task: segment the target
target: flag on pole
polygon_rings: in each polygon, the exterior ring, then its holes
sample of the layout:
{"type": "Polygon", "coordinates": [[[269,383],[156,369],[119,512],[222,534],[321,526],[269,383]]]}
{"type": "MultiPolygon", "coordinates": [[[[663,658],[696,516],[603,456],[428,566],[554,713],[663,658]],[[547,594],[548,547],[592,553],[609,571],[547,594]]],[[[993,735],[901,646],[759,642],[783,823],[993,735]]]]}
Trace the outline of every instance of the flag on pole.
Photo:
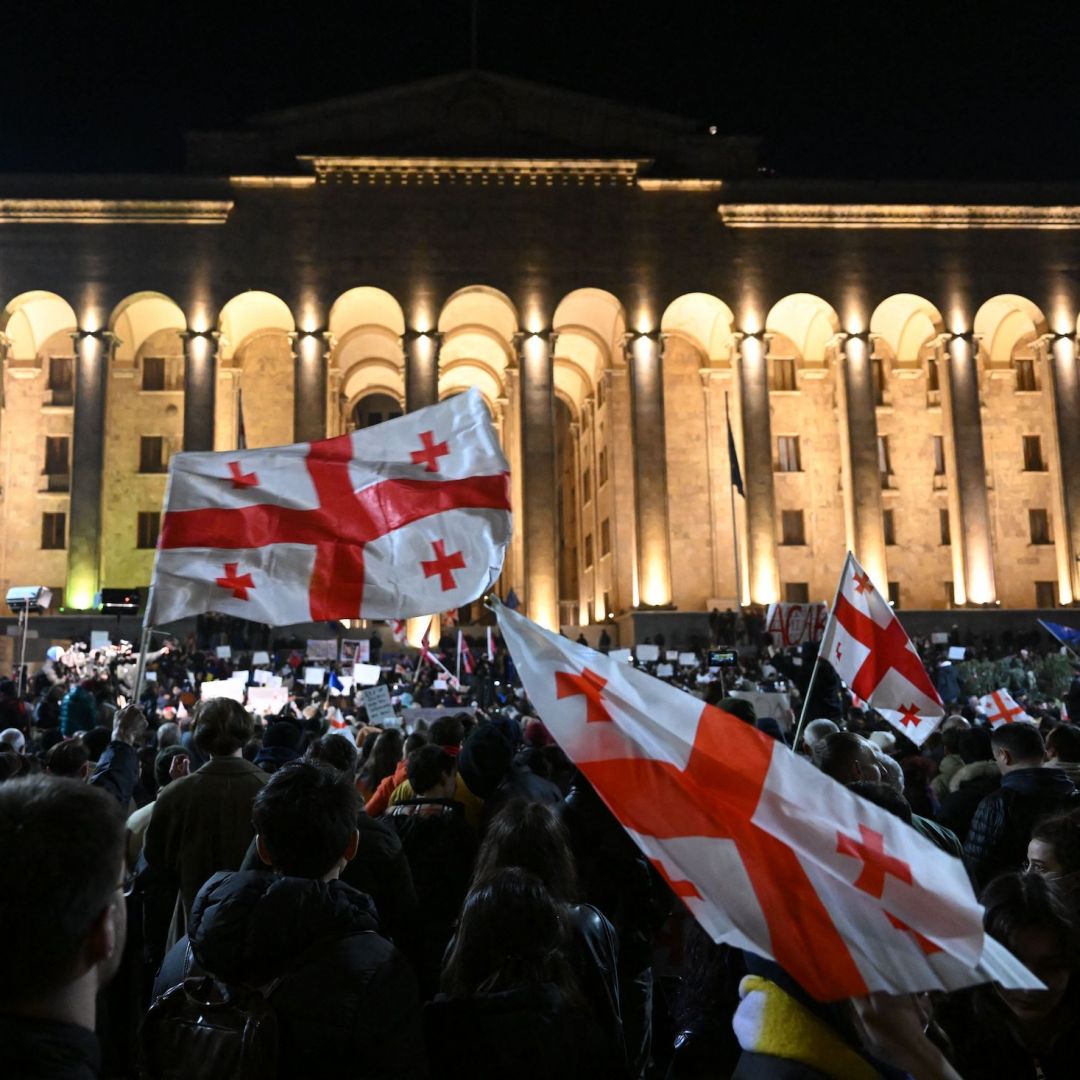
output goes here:
{"type": "Polygon", "coordinates": [[[985,715],[992,729],[1017,721],[1035,722],[1031,716],[1016,702],[1005,687],[979,698],[979,707],[985,715]]]}
{"type": "Polygon", "coordinates": [[[472,654],[465,641],[463,633],[459,628],[457,638],[457,649],[460,667],[469,675],[473,674],[474,668],[472,654]]]}
{"type": "Polygon", "coordinates": [[[829,663],[848,687],[917,745],[921,745],[943,719],[945,710],[940,697],[900,621],[850,552],[845,562],[833,606],[821,642],[819,658],[829,663]]]}
{"type": "Polygon", "coordinates": [[[242,402],[242,387],[237,392],[237,429],[236,446],[237,450],[246,450],[247,446],[246,439],[246,431],[244,422],[242,402]]]}
{"type": "Polygon", "coordinates": [[[335,670],[331,670],[329,674],[328,683],[328,689],[333,692],[340,693],[344,691],[344,686],[337,674],[335,670]]]}
{"type": "Polygon", "coordinates": [[[730,471],[730,483],[737,490],[739,494],[745,498],[744,484],[730,420],[727,397],[725,394],[725,414],[727,429],[727,437],[730,471]]]}
{"type": "Polygon", "coordinates": [[[993,979],[1007,986],[1041,986],[1004,948],[983,934],[981,912],[962,862],[943,852],[901,820],[854,794],[766,735],[675,687],[542,628],[501,605],[496,605],[499,626],[529,697],[555,739],[596,790],[649,860],[712,938],[773,958],[816,999],[833,1000],[879,991],[894,993],[956,988],[993,979]]]}
{"type": "Polygon", "coordinates": [[[205,611],[216,611],[274,625],[345,618],[398,618],[423,615],[468,603],[489,589],[499,575],[511,531],[508,469],[489,415],[478,393],[473,389],[439,404],[338,438],[254,451],[180,453],[171,458],[164,514],[154,568],[148,625],[165,623],[205,611]]]}
{"type": "Polygon", "coordinates": [[[388,621],[391,629],[392,637],[395,643],[402,644],[406,642],[407,636],[407,627],[406,620],[402,619],[393,619],[388,621]]]}
{"type": "Polygon", "coordinates": [[[1074,651],[1080,650],[1080,630],[1060,624],[1039,619],[1037,620],[1042,627],[1064,646],[1074,651]]]}

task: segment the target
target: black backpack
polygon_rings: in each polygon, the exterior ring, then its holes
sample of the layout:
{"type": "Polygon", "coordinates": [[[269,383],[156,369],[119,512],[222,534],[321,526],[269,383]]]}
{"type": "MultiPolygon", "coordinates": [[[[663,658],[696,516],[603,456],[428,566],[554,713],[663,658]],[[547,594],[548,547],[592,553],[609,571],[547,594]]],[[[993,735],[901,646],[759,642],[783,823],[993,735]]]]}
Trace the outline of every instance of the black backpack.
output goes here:
{"type": "MultiPolygon", "coordinates": [[[[208,976],[189,976],[153,1002],[141,1027],[139,1051],[139,1076],[144,1080],[188,1080],[193,1075],[210,1080],[271,1080],[278,1075],[278,1022],[270,999],[283,980],[284,975],[261,988],[227,984],[208,976]]],[[[192,969],[192,954],[188,947],[186,970],[192,969]]]]}

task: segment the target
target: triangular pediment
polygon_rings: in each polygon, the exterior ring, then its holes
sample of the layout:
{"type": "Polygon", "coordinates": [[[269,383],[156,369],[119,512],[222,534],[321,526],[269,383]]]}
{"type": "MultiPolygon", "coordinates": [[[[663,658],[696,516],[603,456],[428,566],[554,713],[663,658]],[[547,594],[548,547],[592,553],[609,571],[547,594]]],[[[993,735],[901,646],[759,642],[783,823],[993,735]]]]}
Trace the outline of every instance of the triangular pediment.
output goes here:
{"type": "Polygon", "coordinates": [[[662,175],[706,177],[744,175],[753,168],[757,140],[711,135],[705,125],[694,120],[483,71],[466,71],[255,116],[242,131],[199,133],[189,136],[190,165],[196,171],[296,170],[298,158],[349,156],[565,158],[648,159],[662,175]]]}

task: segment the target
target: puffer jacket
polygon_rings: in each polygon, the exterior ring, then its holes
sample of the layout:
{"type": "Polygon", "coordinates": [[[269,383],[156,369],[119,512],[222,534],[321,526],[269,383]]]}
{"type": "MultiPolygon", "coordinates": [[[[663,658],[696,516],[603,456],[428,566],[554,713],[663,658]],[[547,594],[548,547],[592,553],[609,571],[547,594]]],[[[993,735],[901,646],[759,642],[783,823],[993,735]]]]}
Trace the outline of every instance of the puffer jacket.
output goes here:
{"type": "MultiPolygon", "coordinates": [[[[191,949],[199,969],[226,983],[260,986],[282,978],[270,1001],[278,1017],[281,1076],[343,1076],[373,1078],[415,1078],[427,1076],[416,982],[408,963],[395,947],[376,933],[378,923],[370,898],[343,883],[242,871],[217,873],[201,888],[193,906],[189,928],[191,949]]],[[[155,997],[183,980],[188,937],[183,939],[169,953],[155,983],[155,997]]]]}
{"type": "Polygon", "coordinates": [[[1069,778],[1059,770],[1032,767],[1013,770],[1003,775],[1000,788],[983,798],[976,811],[964,846],[964,853],[977,886],[981,888],[999,873],[1023,869],[1032,829],[1036,821],[1049,814],[1080,806],[1080,792],[1069,778]]]}
{"type": "Polygon", "coordinates": [[[63,698],[60,707],[60,723],[61,733],[67,738],[79,731],[88,731],[97,724],[97,711],[95,699],[89,691],[80,686],[73,686],[63,698]]]}

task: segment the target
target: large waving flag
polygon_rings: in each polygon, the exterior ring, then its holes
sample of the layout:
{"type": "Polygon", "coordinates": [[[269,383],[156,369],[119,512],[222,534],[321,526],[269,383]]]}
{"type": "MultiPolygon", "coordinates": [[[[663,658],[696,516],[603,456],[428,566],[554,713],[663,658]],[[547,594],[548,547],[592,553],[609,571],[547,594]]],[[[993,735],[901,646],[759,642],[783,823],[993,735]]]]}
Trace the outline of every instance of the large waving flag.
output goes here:
{"type": "Polygon", "coordinates": [[[422,615],[469,603],[492,585],[500,573],[511,530],[508,466],[480,394],[472,390],[434,406],[337,438],[259,450],[180,453],[171,458],[164,515],[154,569],[148,624],[153,625],[212,610],[274,625],[341,618],[401,618],[422,615]]]}
{"type": "Polygon", "coordinates": [[[856,796],[779,743],[741,721],[657,679],[553,633],[498,604],[498,624],[529,696],[554,738],[592,784],[647,857],[713,938],[776,959],[811,995],[826,1001],[880,991],[896,993],[956,988],[992,979],[1008,986],[1036,988],[1041,985],[1003,947],[983,935],[980,909],[961,861],[947,855],[898,818],[856,796]]]}
{"type": "Polygon", "coordinates": [[[993,730],[1003,725],[1018,721],[1035,722],[1031,716],[1014,700],[1006,688],[1002,688],[979,698],[979,706],[993,730]]]}
{"type": "Polygon", "coordinates": [[[940,697],[907,634],[889,604],[880,594],[853,555],[849,553],[844,565],[834,604],[822,638],[819,657],[830,664],[849,688],[916,744],[921,745],[943,719],[945,710],[940,697]]]}

